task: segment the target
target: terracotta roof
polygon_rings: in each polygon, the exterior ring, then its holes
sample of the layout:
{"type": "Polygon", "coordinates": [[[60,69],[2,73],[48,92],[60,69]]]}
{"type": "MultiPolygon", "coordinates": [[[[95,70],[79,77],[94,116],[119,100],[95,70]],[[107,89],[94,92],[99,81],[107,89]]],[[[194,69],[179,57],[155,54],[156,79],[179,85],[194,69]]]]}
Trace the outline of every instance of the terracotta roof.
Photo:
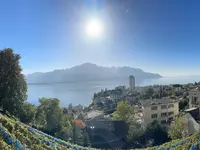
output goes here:
{"type": "Polygon", "coordinates": [[[81,120],[72,120],[72,124],[73,123],[77,124],[75,125],[81,128],[85,128],[86,125],[85,122],[84,122],[81,120]]]}

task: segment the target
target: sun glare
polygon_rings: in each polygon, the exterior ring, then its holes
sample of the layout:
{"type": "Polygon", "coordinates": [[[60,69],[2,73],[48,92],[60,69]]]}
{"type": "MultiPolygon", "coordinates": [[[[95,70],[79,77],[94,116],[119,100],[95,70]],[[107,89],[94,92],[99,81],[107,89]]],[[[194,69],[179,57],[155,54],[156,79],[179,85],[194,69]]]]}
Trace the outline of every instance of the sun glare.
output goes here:
{"type": "Polygon", "coordinates": [[[93,19],[89,21],[86,25],[86,31],[87,35],[93,37],[97,37],[101,36],[101,35],[103,31],[103,26],[100,20],[96,19],[93,19]]]}

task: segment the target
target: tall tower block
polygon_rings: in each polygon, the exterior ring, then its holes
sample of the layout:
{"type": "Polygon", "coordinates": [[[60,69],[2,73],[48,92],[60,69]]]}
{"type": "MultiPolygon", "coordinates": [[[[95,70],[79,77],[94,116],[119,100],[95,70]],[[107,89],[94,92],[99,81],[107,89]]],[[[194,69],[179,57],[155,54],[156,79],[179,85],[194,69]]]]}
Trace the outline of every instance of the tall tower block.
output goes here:
{"type": "Polygon", "coordinates": [[[129,88],[132,92],[135,88],[135,77],[131,75],[130,77],[129,75],[129,88]]]}

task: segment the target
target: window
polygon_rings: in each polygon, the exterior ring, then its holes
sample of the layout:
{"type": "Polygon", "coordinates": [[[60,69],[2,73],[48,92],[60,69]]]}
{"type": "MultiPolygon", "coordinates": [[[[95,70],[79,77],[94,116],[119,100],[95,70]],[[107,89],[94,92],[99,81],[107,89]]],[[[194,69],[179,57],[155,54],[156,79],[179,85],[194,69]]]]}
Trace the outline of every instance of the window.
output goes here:
{"type": "Polygon", "coordinates": [[[161,109],[167,109],[167,105],[161,105],[161,109]]]}
{"type": "Polygon", "coordinates": [[[166,124],[168,122],[165,120],[161,120],[161,124],[166,124]]]}
{"type": "Polygon", "coordinates": [[[165,113],[161,113],[161,117],[163,117],[167,116],[167,115],[166,111],[165,113]]]}
{"type": "Polygon", "coordinates": [[[194,100],[197,101],[198,101],[198,97],[194,97],[194,100]]]}
{"type": "Polygon", "coordinates": [[[170,104],[169,103],[168,108],[173,108],[174,106],[174,104],[170,104]]]}
{"type": "Polygon", "coordinates": [[[151,117],[152,119],[157,118],[157,114],[152,114],[151,117]]]}
{"type": "Polygon", "coordinates": [[[168,115],[173,115],[175,113],[173,112],[169,112],[168,115]]]}
{"type": "Polygon", "coordinates": [[[173,117],[169,117],[168,120],[170,123],[173,119],[173,117]]]}
{"type": "Polygon", "coordinates": [[[157,106],[153,106],[152,105],[151,110],[157,110],[157,106]]]}
{"type": "Polygon", "coordinates": [[[192,104],[197,105],[198,105],[198,97],[192,97],[192,104]]]}

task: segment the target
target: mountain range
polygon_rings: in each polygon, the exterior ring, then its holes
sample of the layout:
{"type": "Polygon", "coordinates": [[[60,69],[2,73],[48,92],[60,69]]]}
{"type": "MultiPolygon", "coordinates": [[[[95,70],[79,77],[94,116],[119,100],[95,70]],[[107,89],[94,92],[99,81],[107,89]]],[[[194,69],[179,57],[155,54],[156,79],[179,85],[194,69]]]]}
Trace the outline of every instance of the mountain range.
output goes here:
{"type": "Polygon", "coordinates": [[[66,69],[62,69],[56,70],[50,72],[42,73],[36,73],[30,74],[25,76],[28,83],[29,84],[34,84],[51,83],[70,82],[79,82],[103,80],[110,80],[127,79],[131,75],[135,76],[136,80],[155,78],[159,78],[163,76],[153,73],[146,72],[142,70],[137,68],[125,67],[105,67],[99,66],[95,64],[89,63],[85,63],[83,64],[66,69]]]}

